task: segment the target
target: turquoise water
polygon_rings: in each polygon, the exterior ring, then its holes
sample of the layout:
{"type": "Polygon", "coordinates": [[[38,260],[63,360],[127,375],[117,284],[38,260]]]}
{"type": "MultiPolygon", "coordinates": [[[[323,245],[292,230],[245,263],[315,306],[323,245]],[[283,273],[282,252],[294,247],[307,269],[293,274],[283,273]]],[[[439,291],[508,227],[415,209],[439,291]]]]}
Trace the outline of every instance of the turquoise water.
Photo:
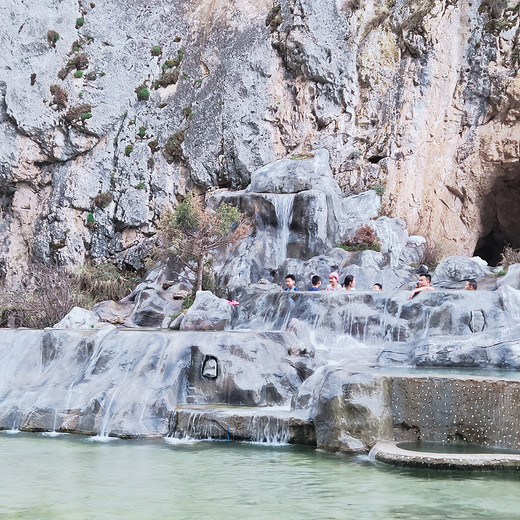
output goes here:
{"type": "Polygon", "coordinates": [[[108,442],[96,442],[86,437],[66,435],[51,438],[38,434],[2,434],[0,438],[0,517],[8,519],[97,519],[176,519],[248,520],[421,519],[520,519],[520,475],[512,473],[419,472],[370,462],[364,457],[352,457],[317,452],[308,448],[292,446],[265,446],[228,442],[199,442],[191,444],[170,444],[164,441],[115,440],[108,442]]]}

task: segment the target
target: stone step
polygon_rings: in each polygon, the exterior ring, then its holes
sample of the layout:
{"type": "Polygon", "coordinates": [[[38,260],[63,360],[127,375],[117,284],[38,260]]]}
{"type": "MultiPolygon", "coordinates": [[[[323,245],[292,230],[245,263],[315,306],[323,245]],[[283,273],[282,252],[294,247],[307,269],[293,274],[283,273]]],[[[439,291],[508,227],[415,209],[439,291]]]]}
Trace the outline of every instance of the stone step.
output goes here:
{"type": "Polygon", "coordinates": [[[315,445],[315,434],[313,425],[291,418],[289,407],[254,407],[218,405],[189,405],[177,407],[172,417],[169,436],[181,438],[211,439],[245,441],[275,444],[284,444],[293,443],[311,445],[315,445]]]}

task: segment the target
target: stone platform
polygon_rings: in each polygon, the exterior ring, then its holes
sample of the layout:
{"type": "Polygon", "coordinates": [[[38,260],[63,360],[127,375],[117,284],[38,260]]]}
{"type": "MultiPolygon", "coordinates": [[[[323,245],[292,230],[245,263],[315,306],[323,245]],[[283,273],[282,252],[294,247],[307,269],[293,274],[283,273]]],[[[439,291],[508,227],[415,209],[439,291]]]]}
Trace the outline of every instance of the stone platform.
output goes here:
{"type": "Polygon", "coordinates": [[[412,451],[398,446],[396,442],[390,441],[378,442],[372,449],[369,456],[378,461],[400,466],[405,466],[419,468],[444,469],[457,470],[483,470],[520,469],[520,454],[515,454],[499,453],[495,454],[487,453],[444,453],[412,451]]]}

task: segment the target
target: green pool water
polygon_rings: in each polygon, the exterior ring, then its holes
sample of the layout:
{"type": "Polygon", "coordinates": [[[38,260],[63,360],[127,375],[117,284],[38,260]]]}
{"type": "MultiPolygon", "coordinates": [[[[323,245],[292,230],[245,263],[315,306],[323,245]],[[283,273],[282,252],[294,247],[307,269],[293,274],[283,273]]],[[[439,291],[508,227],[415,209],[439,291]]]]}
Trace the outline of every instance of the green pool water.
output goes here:
{"type": "Polygon", "coordinates": [[[479,473],[413,471],[371,462],[365,457],[355,457],[318,452],[308,448],[292,446],[266,446],[228,442],[205,442],[174,444],[164,441],[113,440],[109,442],[97,442],[89,438],[69,435],[50,437],[38,434],[10,434],[0,433],[0,517],[8,519],[97,519],[183,519],[242,520],[303,519],[307,520],[360,519],[520,519],[520,476],[515,472],[479,473]]]}

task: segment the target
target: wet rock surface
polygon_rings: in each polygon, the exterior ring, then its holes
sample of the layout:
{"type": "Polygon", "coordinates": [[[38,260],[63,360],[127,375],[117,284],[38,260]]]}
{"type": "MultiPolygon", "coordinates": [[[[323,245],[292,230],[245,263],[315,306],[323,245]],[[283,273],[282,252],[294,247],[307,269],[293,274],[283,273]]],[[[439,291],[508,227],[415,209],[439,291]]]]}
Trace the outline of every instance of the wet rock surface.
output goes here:
{"type": "Polygon", "coordinates": [[[264,290],[253,287],[235,307],[209,293],[199,292],[194,307],[182,318],[202,330],[176,332],[124,330],[108,325],[98,330],[4,330],[0,336],[0,428],[33,431],[51,430],[126,437],[166,435],[246,439],[309,444],[325,450],[352,453],[367,452],[376,442],[423,440],[447,442],[453,440],[518,450],[516,411],[518,381],[458,375],[433,376],[417,373],[418,368],[465,369],[519,369],[520,357],[518,322],[519,292],[508,285],[494,291],[439,290],[423,293],[409,301],[407,290],[389,295],[369,291],[311,292],[284,292],[270,284],[259,284],[264,290]],[[221,406],[256,407],[258,412],[218,412],[221,406]],[[205,330],[204,323],[224,323],[229,330],[205,330]],[[404,366],[417,367],[414,374],[393,374],[404,366]]]}
{"type": "Polygon", "coordinates": [[[22,330],[2,331],[0,338],[1,377],[0,390],[0,428],[33,431],[59,431],[128,437],[138,436],[150,437],[167,435],[173,410],[181,403],[210,403],[247,404],[256,406],[287,405],[302,379],[288,361],[288,351],[295,338],[292,334],[274,333],[231,333],[118,331],[114,326],[108,325],[96,332],[55,330],[41,331],[22,330]]]}

